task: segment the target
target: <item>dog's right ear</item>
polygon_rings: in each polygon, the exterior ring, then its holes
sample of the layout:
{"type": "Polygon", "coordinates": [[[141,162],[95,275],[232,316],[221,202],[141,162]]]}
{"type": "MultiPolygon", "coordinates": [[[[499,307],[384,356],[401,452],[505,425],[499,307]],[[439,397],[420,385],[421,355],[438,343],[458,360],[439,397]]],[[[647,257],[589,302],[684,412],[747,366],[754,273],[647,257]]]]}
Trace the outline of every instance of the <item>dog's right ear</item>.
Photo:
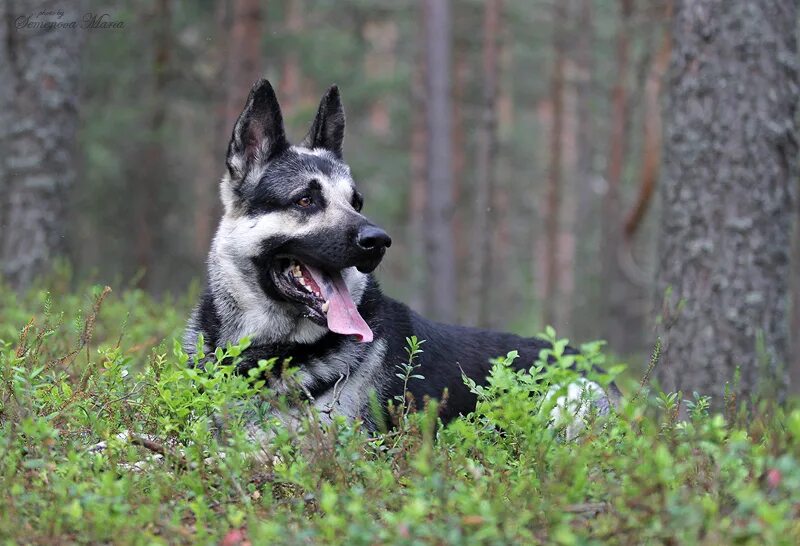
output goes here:
{"type": "Polygon", "coordinates": [[[252,87],[244,109],[236,122],[228,148],[226,163],[232,180],[241,180],[254,162],[260,160],[268,160],[289,147],[285,132],[281,110],[274,89],[266,79],[261,79],[252,87]]]}

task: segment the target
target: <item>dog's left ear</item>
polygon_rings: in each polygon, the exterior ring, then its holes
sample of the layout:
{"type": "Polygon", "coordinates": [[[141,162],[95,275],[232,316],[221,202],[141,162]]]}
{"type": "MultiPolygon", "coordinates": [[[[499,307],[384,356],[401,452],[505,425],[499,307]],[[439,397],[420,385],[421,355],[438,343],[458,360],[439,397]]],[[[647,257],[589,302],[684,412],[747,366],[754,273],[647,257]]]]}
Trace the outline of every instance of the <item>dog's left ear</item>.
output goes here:
{"type": "Polygon", "coordinates": [[[345,116],[338,87],[334,84],[328,90],[321,100],[317,114],[308,133],[300,145],[307,148],[323,148],[332,152],[337,158],[341,160],[345,126],[345,116]]]}

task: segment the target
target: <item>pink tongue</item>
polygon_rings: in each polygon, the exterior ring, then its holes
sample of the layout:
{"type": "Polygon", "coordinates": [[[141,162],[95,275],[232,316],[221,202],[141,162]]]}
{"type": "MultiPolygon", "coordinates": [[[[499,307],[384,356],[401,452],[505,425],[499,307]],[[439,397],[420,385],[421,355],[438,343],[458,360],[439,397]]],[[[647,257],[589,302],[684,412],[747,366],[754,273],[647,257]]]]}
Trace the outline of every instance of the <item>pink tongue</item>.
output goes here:
{"type": "Polygon", "coordinates": [[[303,264],[316,282],[329,304],[327,315],[328,328],[333,332],[345,335],[356,335],[359,343],[373,342],[373,333],[358,311],[349,292],[348,288],[339,272],[328,273],[307,265],[303,264]]]}

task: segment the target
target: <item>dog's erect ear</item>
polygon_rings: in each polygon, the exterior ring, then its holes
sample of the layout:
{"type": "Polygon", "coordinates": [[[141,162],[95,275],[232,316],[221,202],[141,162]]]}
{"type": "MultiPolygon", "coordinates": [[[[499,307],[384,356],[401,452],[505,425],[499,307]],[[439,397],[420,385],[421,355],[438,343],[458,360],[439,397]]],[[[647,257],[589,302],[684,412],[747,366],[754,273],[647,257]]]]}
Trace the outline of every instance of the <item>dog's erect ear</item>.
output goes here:
{"type": "Polygon", "coordinates": [[[341,158],[345,127],[345,115],[341,101],[338,87],[333,84],[322,98],[317,114],[307,135],[300,145],[309,148],[323,148],[332,152],[337,158],[341,158]]]}
{"type": "Polygon", "coordinates": [[[247,172],[250,165],[257,159],[269,159],[289,147],[285,134],[282,114],[273,88],[267,79],[262,79],[253,86],[248,97],[247,102],[234,127],[231,139],[228,148],[226,163],[231,176],[234,180],[241,179],[247,172]]]}

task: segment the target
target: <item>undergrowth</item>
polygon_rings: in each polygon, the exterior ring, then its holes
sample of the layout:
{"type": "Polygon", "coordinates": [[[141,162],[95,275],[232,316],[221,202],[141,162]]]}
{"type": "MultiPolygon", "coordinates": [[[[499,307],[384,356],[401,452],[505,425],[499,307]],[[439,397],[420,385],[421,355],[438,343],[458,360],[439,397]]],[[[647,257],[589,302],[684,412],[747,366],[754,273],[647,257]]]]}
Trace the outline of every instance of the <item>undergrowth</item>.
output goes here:
{"type": "MultiPolygon", "coordinates": [[[[555,366],[546,369],[537,362],[521,374],[509,366],[515,354],[496,359],[488,386],[470,385],[480,398],[475,412],[444,427],[437,421],[436,403],[412,412],[414,401],[401,397],[392,401],[395,428],[376,435],[367,434],[360,425],[337,420],[325,427],[312,411],[300,412],[297,426],[286,428],[276,418],[298,395],[290,388],[279,394],[268,389],[263,379],[278,362],[265,361],[246,378],[233,373],[234,363],[247,342],[218,351],[203,370],[190,367],[177,341],[188,308],[184,302],[155,302],[134,289],[118,294],[96,287],[86,296],[67,292],[51,297],[41,290],[21,299],[0,291],[0,537],[5,543],[237,544],[489,544],[798,544],[800,535],[800,407],[760,403],[747,408],[728,395],[722,413],[713,412],[708,398],[697,394],[684,402],[678,393],[662,393],[631,383],[618,412],[604,418],[590,413],[580,436],[567,442],[558,427],[549,427],[555,398],[546,393],[574,378],[568,368],[599,364],[612,371],[597,343],[583,347],[583,357],[565,356],[553,332],[555,366]],[[261,432],[259,442],[252,441],[254,428],[261,432]]],[[[415,370],[415,356],[426,349],[423,340],[410,339],[407,366],[395,371],[407,381],[425,381],[415,370]]]]}

